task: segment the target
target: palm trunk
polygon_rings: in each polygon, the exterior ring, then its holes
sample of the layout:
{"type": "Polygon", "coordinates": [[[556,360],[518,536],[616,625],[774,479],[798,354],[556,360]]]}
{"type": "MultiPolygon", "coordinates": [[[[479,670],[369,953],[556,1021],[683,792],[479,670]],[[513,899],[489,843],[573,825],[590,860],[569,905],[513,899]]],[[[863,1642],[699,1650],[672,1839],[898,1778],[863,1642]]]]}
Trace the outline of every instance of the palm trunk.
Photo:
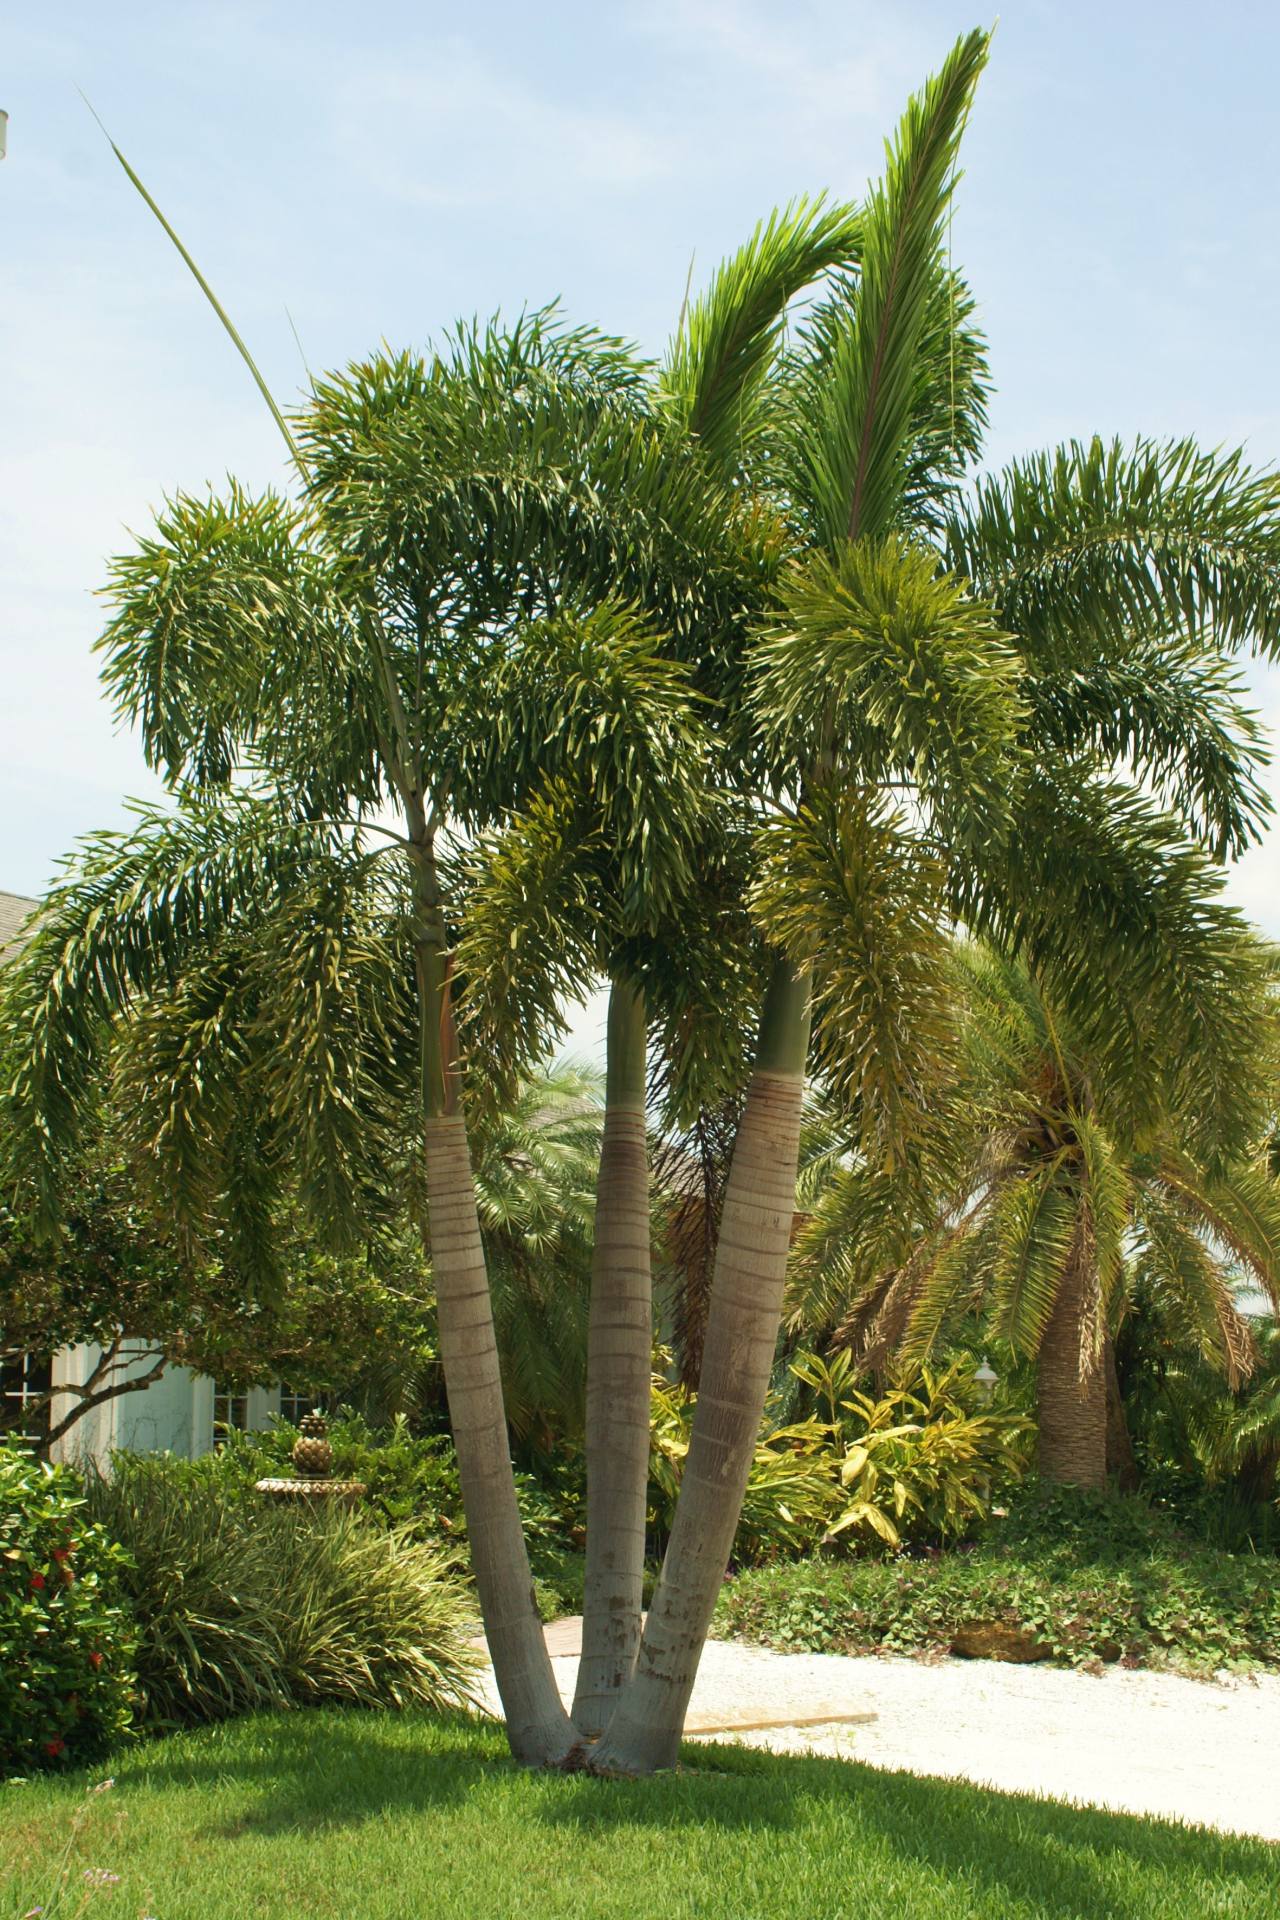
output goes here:
{"type": "Polygon", "coordinates": [[[639,1773],[674,1764],[692,1687],[735,1535],[770,1378],[782,1306],[786,1263],[793,1221],[808,1026],[809,977],[778,961],[766,997],[755,1069],[745,1104],[724,1199],[700,1389],[676,1514],[660,1580],[647,1617],[634,1676],[621,1695],[616,1713],[590,1760],[595,1770],[639,1773]]]}
{"type": "Polygon", "coordinates": [[[1039,1443],[1038,1458],[1040,1476],[1051,1483],[1103,1488],[1107,1481],[1107,1386],[1102,1355],[1093,1351],[1092,1331],[1097,1311],[1097,1276],[1088,1242],[1081,1234],[1066,1268],[1040,1346],[1037,1365],[1039,1443]]]}
{"type": "Polygon", "coordinates": [[[513,1477],[499,1359],[465,1123],[460,1108],[459,1077],[443,929],[428,852],[419,873],[420,930],[415,949],[421,1020],[425,1163],[432,1272],[437,1304],[438,1334],[473,1569],[486,1637],[514,1758],[528,1765],[563,1765],[581,1744],[561,1701],[539,1619],[513,1477]]]}
{"type": "Polygon", "coordinates": [[[592,1739],[601,1732],[634,1665],[640,1640],[649,1452],[652,1307],[645,1073],[645,1009],[642,995],[618,979],[611,989],[607,1033],[606,1106],[597,1191],[589,1328],[586,1410],[587,1535],[582,1646],[573,1711],[575,1726],[592,1739]]]}

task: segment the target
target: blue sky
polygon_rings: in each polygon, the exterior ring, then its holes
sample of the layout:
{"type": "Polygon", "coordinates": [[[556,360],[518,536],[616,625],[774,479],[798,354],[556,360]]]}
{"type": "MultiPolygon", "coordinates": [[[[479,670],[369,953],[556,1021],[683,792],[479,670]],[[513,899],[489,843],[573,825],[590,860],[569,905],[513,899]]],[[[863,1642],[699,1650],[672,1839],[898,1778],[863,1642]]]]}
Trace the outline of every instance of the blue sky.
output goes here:
{"type": "MultiPolygon", "coordinates": [[[[420,346],[457,316],[561,298],[569,311],[659,347],[675,320],[692,253],[697,277],[746,235],[762,211],[804,189],[859,193],[906,95],[978,13],[948,0],[682,0],[682,4],[410,4],[405,0],[235,5],[100,3],[11,10],[0,49],[0,104],[10,111],[9,156],[0,168],[0,888],[36,893],[79,833],[123,820],[123,795],[154,791],[133,740],[113,730],[92,657],[106,557],[128,545],[166,491],[239,477],[252,486],[285,479],[274,428],[198,293],[112,159],[75,89],[82,86],[201,262],[282,397],[296,394],[304,372],[285,309],[317,371],[389,343],[420,346]]],[[[981,302],[997,381],[990,460],[1079,434],[1194,434],[1210,445],[1246,443],[1255,463],[1280,465],[1280,253],[1275,249],[1280,11],[1273,5],[1007,0],[968,135],[952,245],[981,302]]],[[[1280,935],[1279,834],[1232,875],[1234,895],[1280,935]]],[[[1280,669],[1249,669],[1257,704],[1280,729],[1280,669]]]]}

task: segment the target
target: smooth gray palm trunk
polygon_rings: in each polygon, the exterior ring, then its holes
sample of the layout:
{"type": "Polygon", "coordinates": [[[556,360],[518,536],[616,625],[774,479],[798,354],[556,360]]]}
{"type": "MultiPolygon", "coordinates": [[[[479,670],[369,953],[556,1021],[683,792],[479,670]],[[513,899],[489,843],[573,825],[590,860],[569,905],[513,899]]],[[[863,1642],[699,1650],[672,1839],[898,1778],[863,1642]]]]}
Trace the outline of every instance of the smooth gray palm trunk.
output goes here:
{"type": "Polygon", "coordinates": [[[563,1765],[580,1743],[559,1696],[537,1610],[512,1471],[498,1353],[465,1124],[459,1112],[426,1120],[425,1145],[432,1269],[436,1293],[439,1338],[474,1574],[488,1645],[514,1757],[529,1765],[563,1765]]]}
{"type": "Polygon", "coordinates": [[[643,996],[620,979],[612,986],[608,1018],[605,1116],[598,1178],[589,1324],[586,1407],[587,1532],[582,1646],[572,1720],[584,1736],[597,1737],[607,1723],[620,1691],[633,1672],[640,1640],[650,1433],[650,1380],[652,1360],[652,1290],[645,1075],[645,1012],[643,996]]]}
{"type": "Polygon", "coordinates": [[[489,1281],[477,1210],[474,1173],[460,1098],[460,1080],[444,922],[430,842],[420,813],[414,824],[421,853],[415,872],[419,924],[414,952],[419,998],[425,1165],[431,1264],[436,1299],[438,1335],[477,1595],[513,1756],[528,1765],[553,1766],[567,1764],[581,1744],[559,1696],[538,1613],[515,1487],[489,1281]]]}
{"type": "Polygon", "coordinates": [[[642,1773],[674,1765],[694,1680],[732,1547],[767,1393],[781,1315],[786,1264],[793,1223],[808,1026],[809,978],[779,961],[766,998],[755,1072],[749,1087],[725,1192],[699,1394],[677,1510],[661,1575],[644,1627],[634,1675],[621,1694],[613,1719],[589,1759],[593,1770],[642,1773]]]}

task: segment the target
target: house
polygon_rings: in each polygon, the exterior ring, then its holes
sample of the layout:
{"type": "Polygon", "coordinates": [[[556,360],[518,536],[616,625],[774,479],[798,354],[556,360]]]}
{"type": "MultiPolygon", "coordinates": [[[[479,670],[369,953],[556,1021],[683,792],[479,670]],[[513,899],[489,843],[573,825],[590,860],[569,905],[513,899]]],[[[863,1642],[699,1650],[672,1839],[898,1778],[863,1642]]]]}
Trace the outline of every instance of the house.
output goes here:
{"type": "Polygon", "coordinates": [[[8,949],[17,949],[21,944],[21,934],[25,922],[38,903],[28,897],[10,893],[0,890],[0,962],[8,949]]]}
{"type": "MultiPolygon", "coordinates": [[[[114,1449],[161,1450],[192,1458],[211,1449],[220,1431],[230,1428],[260,1430],[278,1413],[294,1421],[316,1404],[312,1398],[277,1385],[234,1395],[221,1392],[211,1377],[173,1366],[146,1386],[120,1394],[92,1408],[51,1450],[53,1458],[105,1460],[114,1449]]],[[[0,1399],[4,1406],[4,1426],[37,1441],[42,1417],[55,1427],[76,1402],[70,1386],[85,1384],[102,1362],[102,1349],[94,1343],[79,1343],[48,1353],[0,1348],[0,1399]]],[[[39,903],[31,898],[0,890],[0,965],[21,947],[24,925],[39,903]]],[[[134,1351],[123,1350],[117,1363],[117,1377],[138,1376],[154,1370],[154,1351],[134,1342],[134,1351]]]]}

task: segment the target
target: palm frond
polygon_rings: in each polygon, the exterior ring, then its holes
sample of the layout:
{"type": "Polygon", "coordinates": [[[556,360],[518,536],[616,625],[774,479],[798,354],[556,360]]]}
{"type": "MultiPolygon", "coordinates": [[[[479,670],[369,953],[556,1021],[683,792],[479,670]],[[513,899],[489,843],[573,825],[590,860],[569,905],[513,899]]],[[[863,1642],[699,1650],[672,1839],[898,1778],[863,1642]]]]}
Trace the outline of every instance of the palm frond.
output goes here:
{"type": "Polygon", "coordinates": [[[865,795],[820,793],[793,817],[780,816],[762,832],[760,864],[752,892],[752,911],[769,941],[795,961],[813,966],[814,1045],[819,1070],[855,1116],[864,1146],[891,1163],[915,1129],[943,1080],[955,1046],[955,1013],[947,940],[942,925],[947,879],[945,863],[911,834],[904,819],[865,795]]]}
{"type": "Polygon", "coordinates": [[[225,1228],[228,1198],[233,1199],[238,1225],[233,1237],[241,1270],[255,1277],[274,1266],[274,1239],[268,1223],[287,1157],[285,1142],[268,1112],[258,1058],[251,1040],[257,993],[249,976],[245,943],[227,938],[160,991],[154,991],[115,1026],[106,1072],[110,1074],[113,1142],[138,1190],[160,1216],[172,1220],[184,1242],[212,1246],[225,1228]]]}
{"type": "Polygon", "coordinates": [[[882,1367],[893,1354],[911,1363],[927,1360],[947,1323],[960,1307],[972,1304],[975,1293],[972,1256],[974,1229],[991,1206],[991,1194],[984,1194],[960,1217],[936,1221],[905,1263],[880,1287],[870,1291],[860,1313],[857,1309],[841,1330],[842,1339],[849,1339],[859,1319],[862,1323],[861,1342],[863,1364],[868,1367],[882,1367]]]}
{"type": "Polygon", "coordinates": [[[1134,1185],[1125,1165],[1125,1159],[1091,1113],[1071,1107],[1064,1117],[1078,1152],[1081,1181],[1081,1205],[1088,1222],[1088,1241],[1101,1312],[1105,1316],[1121,1286],[1134,1185]]]}
{"type": "Polygon", "coordinates": [[[749,915],[745,897],[751,866],[751,839],[741,818],[726,813],[700,847],[694,881],[672,920],[651,931],[633,930],[620,945],[618,960],[643,987],[649,1010],[650,1104],[660,1131],[678,1136],[698,1124],[700,1114],[736,1107],[748,1083],[759,1012],[768,966],[763,942],[749,915]]]}
{"type": "Polygon", "coordinates": [[[722,471],[738,471],[767,421],[768,378],[780,346],[788,305],[797,295],[831,269],[847,269],[857,263],[862,224],[856,207],[829,204],[821,197],[794,201],[759,224],[748,242],[720,265],[707,291],[692,302],[658,377],[658,405],[675,426],[696,439],[705,456],[722,471]]]}
{"type": "Polygon", "coordinates": [[[227,499],[178,497],[165,505],[153,532],[111,566],[107,597],[115,611],[98,645],[105,658],[103,678],[120,718],[139,728],[146,758],[172,782],[224,787],[236,769],[255,760],[271,765],[277,784],[291,783],[310,810],[345,816],[351,806],[377,807],[388,791],[377,769],[377,730],[391,731],[385,696],[333,566],[303,512],[273,493],[255,500],[233,484],[227,499]]]}
{"type": "Polygon", "coordinates": [[[860,275],[856,302],[832,347],[824,403],[796,449],[798,477],[823,545],[887,533],[897,522],[908,482],[913,420],[918,419],[922,344],[928,340],[938,360],[932,376],[945,383],[948,369],[935,328],[944,264],[945,225],[961,131],[987,53],[988,35],[976,31],[959,41],[940,70],[910,102],[887,156],[884,180],[870,188],[863,212],[860,275]]]}
{"type": "Polygon", "coordinates": [[[1005,1183],[993,1203],[986,1240],[979,1257],[987,1268],[993,1288],[991,1311],[994,1328],[1016,1353],[1029,1356],[1037,1352],[1077,1246],[1081,1217],[1080,1195],[1064,1175],[1065,1159],[1060,1156],[1005,1183]]]}
{"type": "Polygon", "coordinates": [[[551,618],[565,607],[637,603],[679,649],[708,644],[740,618],[744,566],[769,572],[771,533],[751,529],[740,500],[684,437],[672,436],[626,387],[576,356],[563,366],[534,316],[520,331],[494,327],[427,362],[408,355],[379,357],[319,384],[299,428],[313,478],[311,498],[329,546],[376,586],[380,618],[392,638],[408,703],[417,699],[422,658],[423,723],[448,715],[458,694],[502,658],[511,620],[551,618]]]}
{"type": "Polygon", "coordinates": [[[89,837],[44,906],[37,932],[6,976],[0,1007],[0,1055],[5,1061],[6,1142],[13,1177],[29,1180],[47,1206],[95,1096],[103,1053],[115,1019],[176,982],[184,968],[234,933],[259,934],[275,908],[317,868],[335,861],[367,861],[329,828],[292,819],[271,802],[240,792],[216,806],[190,801],[177,813],[139,809],[140,824],[130,833],[103,833],[89,837]]]}
{"type": "Polygon", "coordinates": [[[1237,1306],[1230,1277],[1199,1231],[1193,1214],[1175,1199],[1150,1187],[1143,1192],[1136,1215],[1138,1242],[1135,1255],[1135,1281],[1139,1287],[1159,1300],[1162,1319],[1177,1344],[1200,1353],[1209,1364],[1226,1375],[1229,1385],[1235,1388],[1253,1369],[1258,1354],[1251,1328],[1237,1306]]]}
{"type": "Polygon", "coordinates": [[[1171,1062],[1177,1067],[1179,1109],[1194,1119],[1203,1148],[1236,1156],[1251,1143],[1271,1050],[1259,1057],[1259,1042],[1272,1002],[1275,955],[1222,898],[1223,876],[1202,850],[1186,841],[1178,823],[1137,790],[1117,781],[1089,777],[1088,768],[1046,762],[1021,782],[1012,799],[1017,826],[987,864],[981,849],[955,887],[954,904],[958,916],[1025,954],[1094,1057],[1104,1063],[1113,1098],[1112,1123],[1140,1133],[1144,1114],[1158,1113],[1171,1062]],[[1159,1034],[1161,1049],[1139,1039],[1159,1034]]]}
{"type": "Polygon", "coordinates": [[[715,791],[715,744],[688,669],[670,656],[634,610],[606,599],[583,612],[567,609],[552,619],[518,628],[503,659],[495,665],[465,754],[460,755],[450,780],[450,804],[466,825],[486,824],[497,797],[516,807],[551,780],[581,794],[584,815],[611,850],[612,891],[623,923],[650,927],[687,891],[702,846],[713,833],[722,804],[715,791]]]}
{"type": "Polygon", "coordinates": [[[753,644],[754,706],[783,778],[794,780],[817,738],[829,738],[838,765],[868,783],[906,779],[944,807],[960,841],[997,831],[1023,717],[1019,661],[988,607],[970,597],[960,582],[938,571],[933,553],[892,534],[883,540],[841,544],[833,556],[813,554],[781,582],[780,612],[753,644]]]}
{"type": "Polygon", "coordinates": [[[1162,444],[1139,439],[1131,448],[1096,438],[1026,458],[980,484],[972,502],[952,508],[944,542],[949,564],[996,604],[1004,620],[1039,656],[1088,657],[1134,635],[1190,635],[1231,647],[1252,646],[1271,656],[1280,648],[1280,489],[1273,475],[1252,473],[1240,452],[1207,454],[1187,439],[1162,444]]]}
{"type": "Polygon", "coordinates": [[[1274,808],[1261,776],[1269,761],[1267,735],[1257,716],[1244,705],[1242,676],[1215,649],[1190,638],[1128,634],[1120,657],[1100,650],[1089,659],[1057,653],[1036,661],[1022,683],[1028,713],[1027,738],[1058,758],[1086,757],[1125,769],[1154,790],[1218,859],[1237,855],[1260,836],[1274,808]]]}
{"type": "Polygon", "coordinates": [[[606,943],[612,919],[601,872],[604,844],[574,795],[561,783],[549,783],[525,808],[513,814],[504,830],[483,834],[454,862],[448,875],[459,916],[460,935],[454,953],[457,981],[455,1000],[464,1059],[471,1064],[476,1095],[486,1104],[512,1097],[521,1080],[533,1074],[565,1030],[563,1006],[584,997],[595,980],[600,948],[606,943]]]}
{"type": "Polygon", "coordinates": [[[788,1277],[788,1316],[791,1326],[815,1331],[841,1326],[843,1339],[860,1348],[864,1330],[854,1318],[871,1320],[880,1309],[886,1281],[906,1266],[915,1253],[933,1240],[947,1210],[916,1161],[901,1161],[891,1169],[860,1162],[835,1168],[806,1208],[802,1206],[788,1277]]]}
{"type": "Polygon", "coordinates": [[[1280,1312],[1280,1188],[1264,1168],[1250,1163],[1229,1165],[1208,1177],[1189,1152],[1165,1148],[1149,1181],[1163,1192],[1229,1260],[1266,1292],[1276,1310],[1280,1312]]]}

